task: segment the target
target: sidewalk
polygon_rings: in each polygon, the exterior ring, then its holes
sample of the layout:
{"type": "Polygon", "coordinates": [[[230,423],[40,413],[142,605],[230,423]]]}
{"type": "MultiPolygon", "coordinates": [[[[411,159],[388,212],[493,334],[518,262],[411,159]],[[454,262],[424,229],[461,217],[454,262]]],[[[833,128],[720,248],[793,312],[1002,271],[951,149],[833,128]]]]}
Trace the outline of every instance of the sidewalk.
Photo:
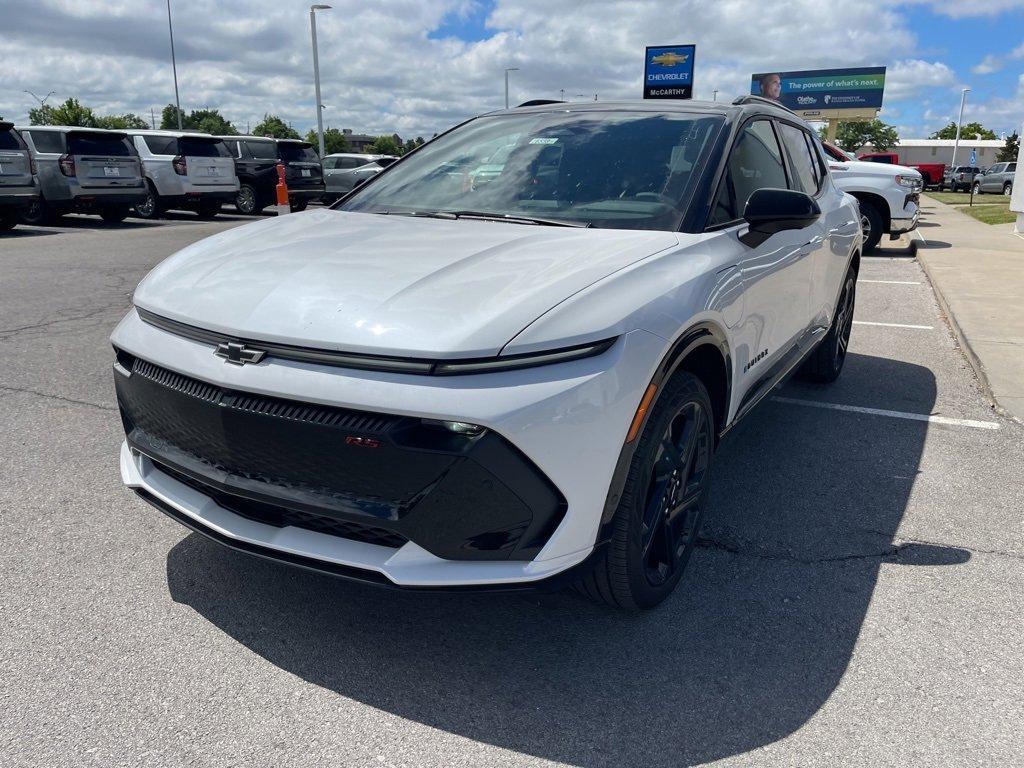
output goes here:
{"type": "Polygon", "coordinates": [[[918,259],[929,277],[962,347],[986,392],[1006,414],[1024,421],[1024,239],[1014,234],[1011,225],[988,225],[977,221],[949,206],[922,195],[922,221],[919,233],[928,242],[919,244],[918,259]]]}

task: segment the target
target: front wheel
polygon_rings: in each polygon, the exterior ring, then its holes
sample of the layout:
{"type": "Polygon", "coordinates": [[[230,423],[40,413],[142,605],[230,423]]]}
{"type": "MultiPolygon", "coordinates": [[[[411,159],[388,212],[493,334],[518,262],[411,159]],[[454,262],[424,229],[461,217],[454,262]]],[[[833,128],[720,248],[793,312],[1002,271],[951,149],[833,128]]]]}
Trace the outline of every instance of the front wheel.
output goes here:
{"type": "Polygon", "coordinates": [[[851,267],[846,276],[830,329],[825,337],[802,365],[799,372],[800,378],[821,383],[830,383],[835,381],[841,373],[847,354],[852,328],[855,305],[856,283],[856,271],[851,267]]]}
{"type": "Polygon", "coordinates": [[[243,184],[236,195],[235,206],[239,213],[246,215],[257,215],[262,211],[262,207],[258,204],[258,197],[256,191],[251,185],[243,184]]]}
{"type": "Polygon", "coordinates": [[[873,251],[877,246],[881,239],[883,226],[882,216],[877,209],[871,202],[860,202],[861,218],[861,223],[863,235],[863,251],[866,253],[873,251]]]}
{"type": "Polygon", "coordinates": [[[308,206],[308,200],[304,199],[295,199],[290,202],[290,212],[300,212],[305,210],[308,206]]]}
{"type": "Polygon", "coordinates": [[[637,444],[613,521],[611,539],[596,556],[591,568],[576,585],[577,589],[592,598],[615,607],[635,610],[652,608],[668,597],[681,579],[697,541],[709,486],[715,439],[715,422],[709,394],[701,381],[689,372],[679,371],[664,384],[637,444]]]}
{"type": "Polygon", "coordinates": [[[135,213],[138,217],[149,220],[160,218],[164,212],[159,200],[157,192],[151,183],[147,182],[147,196],[142,202],[138,203],[134,206],[135,213]]]}
{"type": "Polygon", "coordinates": [[[1006,182],[1003,187],[1003,196],[1012,196],[1012,182],[1006,182]]]}
{"type": "Polygon", "coordinates": [[[975,183],[972,188],[974,196],[975,195],[981,195],[982,193],[981,187],[980,183],[975,183]]]}
{"type": "Polygon", "coordinates": [[[21,221],[27,224],[39,226],[52,222],[54,217],[47,204],[44,198],[40,194],[27,208],[23,209],[20,215],[21,221]]]}

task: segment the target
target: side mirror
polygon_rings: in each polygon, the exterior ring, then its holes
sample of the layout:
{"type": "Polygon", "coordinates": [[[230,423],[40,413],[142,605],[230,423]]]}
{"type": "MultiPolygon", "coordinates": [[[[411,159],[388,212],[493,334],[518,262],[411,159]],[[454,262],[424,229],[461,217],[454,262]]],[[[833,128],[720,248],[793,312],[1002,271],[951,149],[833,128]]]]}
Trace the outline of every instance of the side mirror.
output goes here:
{"type": "Polygon", "coordinates": [[[745,207],[743,217],[749,226],[748,231],[740,235],[740,240],[750,247],[756,247],[774,234],[782,231],[803,229],[817,221],[821,215],[821,211],[816,201],[805,193],[797,191],[771,188],[763,188],[755,191],[749,198],[745,207]]]}

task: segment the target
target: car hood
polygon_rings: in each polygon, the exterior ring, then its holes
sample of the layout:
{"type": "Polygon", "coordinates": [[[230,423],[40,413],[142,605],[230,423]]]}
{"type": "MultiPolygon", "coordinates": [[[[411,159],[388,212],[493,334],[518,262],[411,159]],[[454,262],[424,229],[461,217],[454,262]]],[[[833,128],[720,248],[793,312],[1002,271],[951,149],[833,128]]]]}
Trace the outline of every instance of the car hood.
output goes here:
{"type": "Polygon", "coordinates": [[[895,164],[875,163],[862,161],[851,161],[841,162],[829,159],[829,163],[834,171],[838,167],[844,167],[853,174],[864,176],[893,177],[897,175],[922,176],[917,169],[895,164]]]}
{"type": "Polygon", "coordinates": [[[565,228],[467,220],[455,221],[318,210],[267,220],[227,231],[189,246],[158,265],[135,290],[135,306],[174,320],[244,338],[357,352],[426,357],[466,357],[496,355],[524,327],[565,299],[630,264],[678,244],[680,235],[667,232],[565,228]]]}

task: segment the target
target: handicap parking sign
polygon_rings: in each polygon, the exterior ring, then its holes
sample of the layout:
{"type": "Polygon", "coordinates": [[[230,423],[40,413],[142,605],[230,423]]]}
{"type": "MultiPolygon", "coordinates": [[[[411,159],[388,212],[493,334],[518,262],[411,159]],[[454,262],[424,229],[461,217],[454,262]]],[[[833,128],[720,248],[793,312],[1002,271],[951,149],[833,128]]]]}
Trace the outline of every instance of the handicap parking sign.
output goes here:
{"type": "Polygon", "coordinates": [[[976,149],[972,149],[970,159],[970,165],[972,166],[976,165],[977,160],[976,159],[976,149]]]}

